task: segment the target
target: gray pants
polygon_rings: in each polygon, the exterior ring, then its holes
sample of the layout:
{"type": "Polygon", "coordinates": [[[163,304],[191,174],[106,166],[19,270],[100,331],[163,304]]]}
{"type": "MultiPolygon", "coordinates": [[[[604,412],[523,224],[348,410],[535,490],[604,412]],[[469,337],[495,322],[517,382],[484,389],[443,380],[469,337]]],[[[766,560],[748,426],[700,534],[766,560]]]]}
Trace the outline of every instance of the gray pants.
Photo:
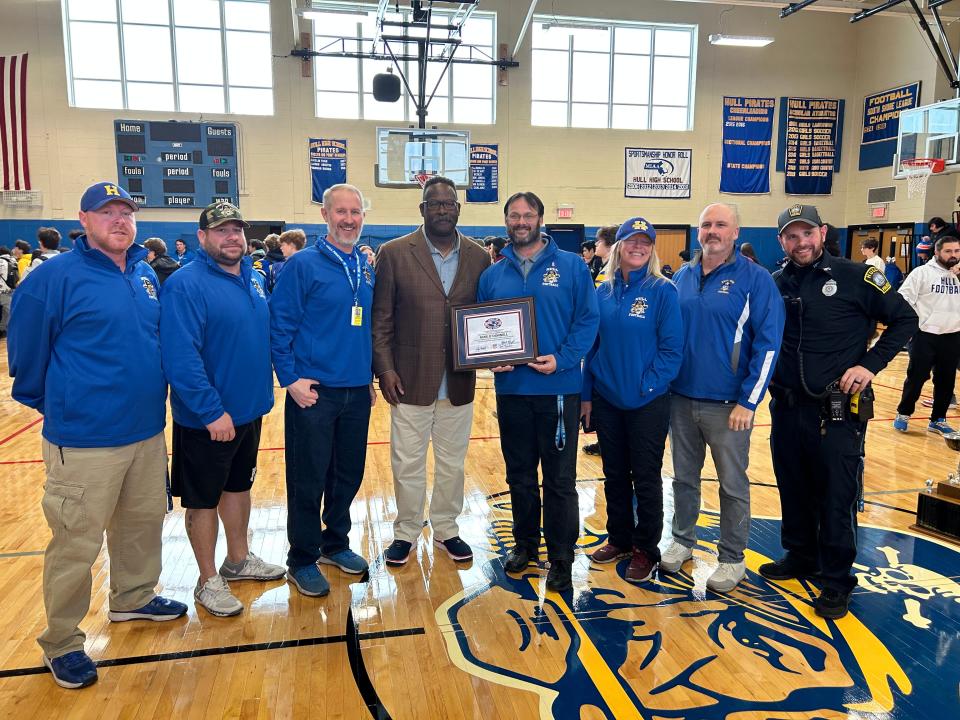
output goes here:
{"type": "Polygon", "coordinates": [[[749,534],[750,518],[750,492],[747,474],[751,430],[733,432],[728,427],[729,415],[736,405],[695,400],[674,394],[671,398],[670,439],[674,469],[673,489],[675,510],[672,526],[673,538],[680,544],[690,548],[696,546],[696,525],[700,509],[701,497],[700,486],[706,446],[709,445],[719,478],[720,524],[719,561],[723,563],[738,563],[743,561],[749,534]]]}
{"type": "Polygon", "coordinates": [[[11,303],[12,303],[12,292],[5,293],[0,293],[0,332],[5,332],[9,323],[11,303]]]}

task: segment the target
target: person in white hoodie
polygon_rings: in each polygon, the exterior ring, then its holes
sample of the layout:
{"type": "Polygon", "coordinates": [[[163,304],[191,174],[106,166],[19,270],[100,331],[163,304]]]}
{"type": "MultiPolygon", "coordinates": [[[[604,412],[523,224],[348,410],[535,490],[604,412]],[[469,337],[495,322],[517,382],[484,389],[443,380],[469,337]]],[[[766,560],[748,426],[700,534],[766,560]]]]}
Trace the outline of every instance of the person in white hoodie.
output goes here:
{"type": "Polygon", "coordinates": [[[906,433],[909,420],[924,385],[933,371],[934,396],[928,431],[940,434],[953,432],[945,417],[954,389],[960,349],[960,238],[950,235],[939,237],[934,246],[934,257],[908,275],[899,291],[919,315],[919,330],[913,339],[908,367],[901,398],[893,425],[896,430],[906,433]]]}

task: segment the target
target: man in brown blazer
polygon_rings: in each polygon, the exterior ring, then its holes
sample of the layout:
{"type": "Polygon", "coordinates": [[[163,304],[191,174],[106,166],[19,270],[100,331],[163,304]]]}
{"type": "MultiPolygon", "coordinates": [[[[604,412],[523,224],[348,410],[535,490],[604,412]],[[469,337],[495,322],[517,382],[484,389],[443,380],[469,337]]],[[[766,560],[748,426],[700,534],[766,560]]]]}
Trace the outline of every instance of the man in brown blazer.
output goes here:
{"type": "Polygon", "coordinates": [[[462,512],[464,496],[464,462],[472,424],[475,372],[453,372],[450,312],[452,305],[475,302],[479,276],[490,264],[490,258],[482,247],[457,231],[460,206],[453,181],[437,175],[426,182],[419,208],[424,224],[414,232],[384,244],[378,251],[372,315],[374,369],[384,398],[391,406],[391,459],[397,507],[393,542],[383,554],[388,565],[404,565],[421,534],[426,496],[426,463],[428,444],[433,441],[435,468],[430,517],[435,543],[456,561],[470,561],[474,553],[460,537],[456,517],[462,512]]]}

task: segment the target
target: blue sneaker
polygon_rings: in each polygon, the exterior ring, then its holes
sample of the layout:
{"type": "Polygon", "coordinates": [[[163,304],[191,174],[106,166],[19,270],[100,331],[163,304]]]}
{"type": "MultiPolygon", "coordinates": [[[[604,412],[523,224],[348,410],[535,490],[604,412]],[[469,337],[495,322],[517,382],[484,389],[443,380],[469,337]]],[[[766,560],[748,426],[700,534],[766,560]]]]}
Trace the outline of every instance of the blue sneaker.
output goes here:
{"type": "Polygon", "coordinates": [[[84,651],[80,650],[67,653],[52,660],[45,655],[43,657],[43,663],[51,672],[54,680],[59,686],[70,689],[76,689],[89,686],[96,682],[98,678],[96,666],[88,655],[84,651]]]}
{"type": "Polygon", "coordinates": [[[185,615],[188,609],[186,604],[159,596],[155,596],[148,604],[136,610],[130,611],[109,611],[108,615],[110,622],[121,622],[135,620],[147,620],[159,622],[174,620],[185,615]]]}
{"type": "Polygon", "coordinates": [[[327,580],[315,564],[287,569],[287,580],[293,584],[301,594],[312,597],[319,597],[326,596],[329,592],[330,586],[327,580]]]}
{"type": "Polygon", "coordinates": [[[359,555],[348,548],[328,555],[321,554],[318,562],[325,564],[334,565],[344,572],[351,574],[362,574],[368,570],[368,563],[359,555]]]}
{"type": "Polygon", "coordinates": [[[897,414],[893,422],[893,428],[898,431],[902,433],[906,433],[908,429],[908,424],[910,417],[907,415],[897,414]]]}
{"type": "Polygon", "coordinates": [[[941,419],[929,422],[928,431],[942,435],[953,433],[954,431],[946,422],[945,418],[941,418],[941,419]]]}

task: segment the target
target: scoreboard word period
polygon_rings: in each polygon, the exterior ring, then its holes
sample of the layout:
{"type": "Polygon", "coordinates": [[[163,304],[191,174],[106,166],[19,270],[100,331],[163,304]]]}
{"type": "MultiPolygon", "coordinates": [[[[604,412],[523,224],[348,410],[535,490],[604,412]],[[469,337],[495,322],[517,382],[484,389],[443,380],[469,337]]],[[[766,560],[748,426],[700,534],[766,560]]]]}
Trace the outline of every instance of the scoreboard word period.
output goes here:
{"type": "Polygon", "coordinates": [[[237,126],[232,123],[202,123],[167,121],[116,120],[115,127],[118,179],[140,206],[148,208],[202,208],[213,202],[226,201],[239,206],[237,168],[237,126]]]}

